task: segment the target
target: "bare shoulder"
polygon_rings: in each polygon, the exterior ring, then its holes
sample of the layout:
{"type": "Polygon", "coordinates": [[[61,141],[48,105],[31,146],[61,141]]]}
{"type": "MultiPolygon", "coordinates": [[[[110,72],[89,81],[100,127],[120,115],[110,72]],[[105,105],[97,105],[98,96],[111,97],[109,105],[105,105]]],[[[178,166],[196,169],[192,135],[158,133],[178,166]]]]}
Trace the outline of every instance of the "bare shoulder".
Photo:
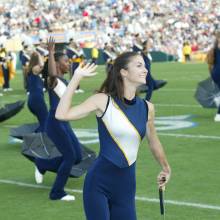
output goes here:
{"type": "Polygon", "coordinates": [[[104,93],[97,93],[92,96],[95,98],[101,100],[107,100],[108,99],[108,95],[104,93]]]}
{"type": "Polygon", "coordinates": [[[148,106],[148,122],[150,120],[154,120],[155,111],[154,106],[154,104],[148,101],[146,101],[146,102],[148,106]]]}
{"type": "Polygon", "coordinates": [[[94,95],[90,97],[93,99],[94,103],[96,103],[97,106],[100,107],[104,105],[106,105],[106,104],[108,100],[108,95],[104,93],[96,93],[98,94],[94,94],[94,95]]]}
{"type": "Polygon", "coordinates": [[[94,94],[94,95],[90,97],[94,100],[93,101],[97,107],[98,110],[96,112],[97,116],[98,116],[102,115],[106,108],[108,100],[108,95],[104,93],[96,93],[98,94],[94,94]]]}

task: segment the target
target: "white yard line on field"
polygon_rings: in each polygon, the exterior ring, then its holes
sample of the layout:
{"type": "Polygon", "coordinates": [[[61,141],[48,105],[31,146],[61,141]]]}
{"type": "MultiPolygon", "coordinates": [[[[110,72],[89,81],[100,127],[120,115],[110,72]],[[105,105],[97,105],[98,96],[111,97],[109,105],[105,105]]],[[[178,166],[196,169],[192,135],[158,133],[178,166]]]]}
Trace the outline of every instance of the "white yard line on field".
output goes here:
{"type": "MultiPolygon", "coordinates": [[[[197,208],[202,209],[209,209],[216,210],[220,211],[220,206],[207,204],[194,203],[188,202],[184,202],[172,200],[165,200],[166,205],[167,204],[180,206],[184,206],[197,208]]],[[[40,189],[48,189],[52,188],[50,186],[40,185],[33,184],[16,181],[3,179],[0,179],[0,183],[3,184],[8,184],[15,185],[23,187],[35,188],[40,189]]],[[[159,200],[155,198],[151,198],[145,197],[136,196],[136,201],[150,202],[153,203],[159,203],[159,200]]],[[[66,191],[83,194],[82,193],[82,190],[76,189],[68,189],[67,187],[66,191]]]]}
{"type": "Polygon", "coordinates": [[[157,133],[161,136],[170,136],[180,138],[178,137],[183,138],[188,138],[203,139],[209,139],[216,140],[220,140],[220,136],[212,136],[204,135],[196,134],[198,135],[189,134],[185,134],[169,133],[159,132],[157,133]]]}
{"type": "Polygon", "coordinates": [[[162,107],[170,107],[168,108],[173,107],[177,107],[192,108],[203,108],[199,105],[195,105],[183,104],[166,104],[154,103],[154,105],[162,107]]]}
{"type": "Polygon", "coordinates": [[[176,92],[194,92],[197,90],[195,89],[188,89],[184,88],[180,89],[168,88],[167,89],[165,88],[160,91],[163,91],[176,92]]]}

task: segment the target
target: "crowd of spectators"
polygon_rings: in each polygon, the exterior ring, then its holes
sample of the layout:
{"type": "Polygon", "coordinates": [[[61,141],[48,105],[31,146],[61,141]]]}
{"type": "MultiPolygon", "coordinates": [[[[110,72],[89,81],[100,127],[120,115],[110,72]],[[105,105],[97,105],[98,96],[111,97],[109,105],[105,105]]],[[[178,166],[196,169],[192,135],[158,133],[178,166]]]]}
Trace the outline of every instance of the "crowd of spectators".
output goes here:
{"type": "Polygon", "coordinates": [[[9,38],[18,35],[22,37],[32,34],[36,34],[44,36],[48,32],[59,30],[71,33],[87,31],[96,31],[98,44],[99,46],[103,46],[106,42],[117,41],[126,47],[131,45],[135,34],[139,33],[143,39],[152,38],[154,42],[152,49],[166,52],[170,54],[177,55],[184,42],[189,42],[193,51],[202,51],[206,52],[212,44],[213,40],[213,33],[219,28],[220,20],[220,0],[123,0],[43,0],[2,0],[0,4],[0,35],[9,38]]]}

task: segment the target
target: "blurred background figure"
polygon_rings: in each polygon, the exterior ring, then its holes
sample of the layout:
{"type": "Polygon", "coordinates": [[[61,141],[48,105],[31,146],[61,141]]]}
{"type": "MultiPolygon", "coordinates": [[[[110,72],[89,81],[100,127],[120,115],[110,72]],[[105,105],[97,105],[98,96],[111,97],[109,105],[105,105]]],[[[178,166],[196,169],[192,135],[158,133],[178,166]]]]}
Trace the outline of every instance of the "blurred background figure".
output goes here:
{"type": "Polygon", "coordinates": [[[97,47],[97,45],[95,45],[92,49],[91,51],[92,63],[97,64],[98,59],[99,55],[99,51],[97,47]]]}
{"type": "MultiPolygon", "coordinates": [[[[216,37],[215,41],[214,46],[209,52],[207,56],[207,61],[209,66],[209,70],[212,78],[213,80],[217,85],[220,89],[220,32],[217,32],[215,37],[216,37]]],[[[220,95],[214,99],[215,103],[218,108],[217,114],[215,116],[213,121],[220,122],[220,95]]]]}
{"type": "Polygon", "coordinates": [[[109,68],[110,70],[112,66],[115,58],[116,58],[117,55],[113,48],[109,43],[105,43],[104,45],[103,52],[103,57],[106,67],[107,72],[109,72],[109,68]]]}
{"type": "Polygon", "coordinates": [[[35,48],[38,53],[40,53],[40,54],[43,58],[45,63],[47,61],[49,52],[47,49],[47,47],[46,42],[42,41],[44,40],[40,38],[38,43],[36,45],[35,43],[35,48]]]}
{"type": "Polygon", "coordinates": [[[191,54],[192,50],[190,44],[187,42],[186,41],[183,45],[183,50],[184,62],[188,62],[191,61],[191,54]]]}
{"type": "Polygon", "coordinates": [[[29,48],[28,45],[27,46],[23,40],[22,45],[22,50],[19,51],[19,59],[22,67],[23,81],[23,86],[26,91],[27,91],[27,83],[26,74],[27,68],[29,64],[30,58],[29,53],[31,52],[27,49],[29,48]]]}
{"type": "MultiPolygon", "coordinates": [[[[83,65],[85,57],[84,53],[81,47],[76,42],[75,43],[73,38],[72,37],[69,41],[68,46],[66,48],[66,55],[68,56],[70,63],[70,79],[73,76],[74,72],[78,67],[79,65],[83,65]]],[[[78,86],[77,90],[74,92],[79,93],[84,93],[84,90],[80,89],[80,86],[78,86]]]]}
{"type": "Polygon", "coordinates": [[[29,92],[28,99],[28,107],[32,114],[37,117],[39,124],[39,126],[35,132],[43,132],[45,128],[46,121],[48,114],[47,106],[44,99],[44,91],[43,93],[44,84],[43,80],[41,77],[42,72],[44,64],[43,57],[37,52],[33,52],[31,55],[30,60],[28,66],[26,70],[27,88],[29,92]]]}
{"type": "Polygon", "coordinates": [[[10,87],[10,80],[14,77],[15,73],[15,70],[13,62],[13,57],[11,53],[11,52],[6,51],[6,48],[5,48],[2,43],[0,46],[0,75],[1,79],[0,81],[2,85],[3,91],[4,92],[10,91],[14,90],[10,87]]]}
{"type": "Polygon", "coordinates": [[[151,64],[152,58],[150,53],[150,49],[151,49],[153,45],[153,41],[152,39],[146,40],[143,43],[139,37],[139,35],[135,35],[135,38],[133,47],[133,51],[138,52],[141,54],[144,60],[146,69],[148,70],[148,73],[146,78],[146,82],[147,90],[145,99],[149,101],[151,99],[153,92],[153,90],[156,90],[166,85],[167,83],[166,81],[162,80],[156,80],[152,77],[151,68],[151,64]]]}

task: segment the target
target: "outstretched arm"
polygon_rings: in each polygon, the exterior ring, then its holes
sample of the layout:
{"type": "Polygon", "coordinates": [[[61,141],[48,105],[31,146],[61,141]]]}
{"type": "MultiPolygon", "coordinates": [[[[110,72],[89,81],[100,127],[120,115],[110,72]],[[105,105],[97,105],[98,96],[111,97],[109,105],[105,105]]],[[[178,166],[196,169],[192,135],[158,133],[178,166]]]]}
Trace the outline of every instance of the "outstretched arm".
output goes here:
{"type": "Polygon", "coordinates": [[[55,117],[60,120],[64,120],[64,121],[80,119],[80,118],[84,117],[93,111],[99,110],[99,106],[98,101],[100,98],[101,94],[97,94],[90,97],[85,101],[81,104],[73,107],[71,107],[73,95],[82,78],[86,77],[90,77],[96,75],[95,71],[96,67],[96,65],[92,64],[88,64],[83,67],[79,66],[76,70],[64,94],[61,99],[57,108],[55,117]]]}
{"type": "Polygon", "coordinates": [[[53,37],[50,37],[47,42],[48,52],[49,50],[48,65],[48,72],[49,76],[55,76],[53,77],[57,76],[56,64],[54,56],[55,52],[55,41],[53,37]]]}
{"type": "Polygon", "coordinates": [[[154,124],[154,119],[155,115],[154,108],[153,104],[152,104],[148,102],[149,113],[147,125],[147,131],[146,136],[148,140],[149,145],[152,153],[155,158],[161,166],[162,168],[162,170],[158,176],[158,182],[159,188],[162,188],[168,181],[170,177],[171,171],[170,167],[166,158],[163,148],[157,135],[157,133],[154,124]]]}

